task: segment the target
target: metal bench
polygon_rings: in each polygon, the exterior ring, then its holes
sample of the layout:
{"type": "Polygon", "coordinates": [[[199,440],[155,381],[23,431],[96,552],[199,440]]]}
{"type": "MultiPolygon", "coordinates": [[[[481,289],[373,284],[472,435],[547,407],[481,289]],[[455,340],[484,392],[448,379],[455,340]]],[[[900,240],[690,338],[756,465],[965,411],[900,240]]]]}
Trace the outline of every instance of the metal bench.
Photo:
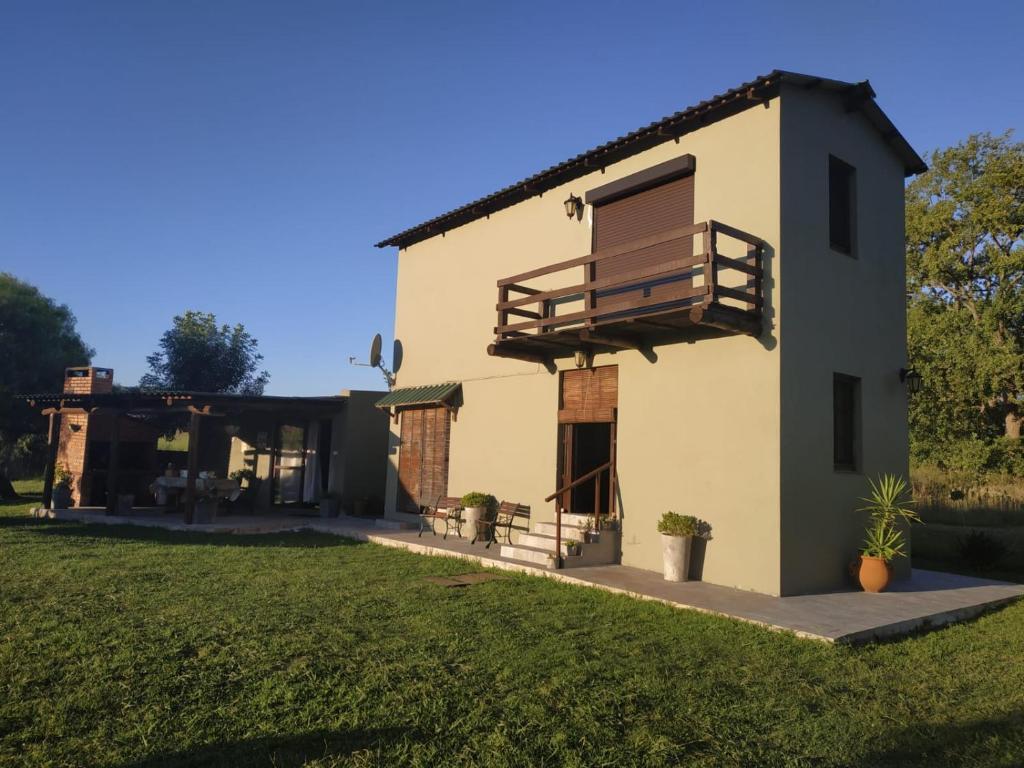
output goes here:
{"type": "Polygon", "coordinates": [[[486,548],[498,541],[499,536],[503,536],[507,544],[511,545],[511,531],[517,518],[524,518],[528,528],[531,511],[529,506],[513,502],[502,501],[493,520],[481,520],[478,524],[478,530],[470,544],[474,544],[480,536],[480,532],[482,528],[487,539],[486,548]]]}
{"type": "Polygon", "coordinates": [[[443,536],[446,539],[450,529],[454,526],[456,533],[460,533],[463,507],[460,498],[456,497],[439,496],[433,507],[425,507],[420,514],[420,525],[418,537],[421,537],[428,524],[433,535],[438,535],[435,526],[438,522],[444,522],[445,528],[443,536]]]}

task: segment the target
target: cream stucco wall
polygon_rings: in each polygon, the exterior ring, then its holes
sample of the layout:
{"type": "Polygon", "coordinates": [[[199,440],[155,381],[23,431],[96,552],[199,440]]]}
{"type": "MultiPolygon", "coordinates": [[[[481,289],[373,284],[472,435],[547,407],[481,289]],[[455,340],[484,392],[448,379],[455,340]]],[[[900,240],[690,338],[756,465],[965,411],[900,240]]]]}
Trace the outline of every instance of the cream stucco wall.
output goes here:
{"type": "MultiPolygon", "coordinates": [[[[784,87],[782,98],[782,195],[780,261],[784,285],[775,301],[786,308],[779,328],[782,358],[781,412],[782,434],[782,592],[798,593],[836,588],[845,582],[844,567],[855,555],[863,533],[862,518],[854,512],[867,490],[867,479],[884,472],[908,475],[906,393],[897,373],[906,363],[903,166],[875,129],[857,113],[846,112],[839,97],[828,98],[797,88],[784,87]],[[835,472],[832,461],[832,380],[834,371],[861,378],[862,463],[859,472],[835,472]],[[856,215],[855,258],[831,250],[828,238],[828,157],[831,153],[856,168],[856,215]]],[[[899,569],[908,569],[909,559],[896,562],[899,569]]]]}
{"type": "MultiPolygon", "coordinates": [[[[695,222],[713,218],[758,235],[769,243],[765,284],[771,321],[779,314],[773,252],[780,235],[779,194],[780,111],[778,98],[659,146],[519,204],[400,251],[395,332],[403,354],[397,385],[403,387],[452,380],[463,381],[463,403],[451,433],[449,492],[479,490],[532,505],[535,520],[552,519],[554,508],[542,499],[555,489],[558,377],[536,364],[487,356],[485,347],[493,341],[497,279],[590,252],[590,210],[581,222],[566,219],[562,202],[570,193],[582,196],[587,190],[683,154],[696,156],[695,222]]],[[[671,509],[705,518],[714,530],[704,561],[703,578],[710,582],[770,593],[780,592],[780,353],[775,333],[769,326],[761,339],[737,336],[658,346],[654,363],[635,351],[598,355],[594,365],[619,365],[618,469],[623,530],[622,563],[660,571],[660,541],[655,526],[662,512],[671,509]]],[[[394,424],[386,509],[395,510],[398,436],[394,424]]]]}
{"type": "MultiPolygon", "coordinates": [[[[702,573],[704,581],[774,594],[790,594],[838,587],[863,532],[854,510],[870,475],[907,471],[906,396],[897,374],[905,362],[902,164],[860,114],[846,112],[838,96],[784,86],[779,97],[750,109],[499,212],[400,251],[395,335],[403,350],[397,385],[403,387],[454,380],[463,382],[463,403],[451,432],[449,493],[479,490],[531,505],[535,520],[551,520],[554,506],[542,499],[555,489],[558,376],[535,364],[486,355],[496,321],[497,279],[590,252],[590,209],[581,222],[566,220],[563,199],[689,152],[696,157],[695,222],[715,218],[766,240],[766,324],[762,337],[731,336],[656,347],[656,361],[634,351],[598,355],[593,364],[619,366],[618,469],[624,564],[659,571],[662,561],[656,521],[665,509],[698,515],[713,526],[702,573]],[[862,465],[859,473],[836,473],[832,464],[832,372],[861,377],[862,465]],[[857,168],[857,259],[833,252],[828,247],[827,170],[830,152],[857,168]]],[[[391,423],[386,509],[394,515],[397,486],[397,424],[391,423]]],[[[550,284],[566,284],[567,271],[550,284]]]]}

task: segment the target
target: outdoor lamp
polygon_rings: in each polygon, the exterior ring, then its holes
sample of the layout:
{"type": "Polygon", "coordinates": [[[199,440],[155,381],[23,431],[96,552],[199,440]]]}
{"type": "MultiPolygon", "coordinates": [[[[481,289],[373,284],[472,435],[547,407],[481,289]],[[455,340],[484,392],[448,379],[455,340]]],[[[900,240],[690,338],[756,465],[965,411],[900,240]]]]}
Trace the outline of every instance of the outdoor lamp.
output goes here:
{"type": "Polygon", "coordinates": [[[915,394],[921,391],[923,387],[923,379],[922,375],[912,368],[908,369],[900,368],[900,381],[906,384],[908,393],[915,394]]]}
{"type": "Polygon", "coordinates": [[[576,350],[574,354],[574,361],[577,368],[581,369],[587,366],[589,361],[589,356],[587,350],[576,350]]]}
{"type": "Polygon", "coordinates": [[[578,219],[582,219],[583,207],[583,200],[579,197],[572,194],[564,201],[565,210],[567,217],[571,219],[575,216],[578,219]]]}

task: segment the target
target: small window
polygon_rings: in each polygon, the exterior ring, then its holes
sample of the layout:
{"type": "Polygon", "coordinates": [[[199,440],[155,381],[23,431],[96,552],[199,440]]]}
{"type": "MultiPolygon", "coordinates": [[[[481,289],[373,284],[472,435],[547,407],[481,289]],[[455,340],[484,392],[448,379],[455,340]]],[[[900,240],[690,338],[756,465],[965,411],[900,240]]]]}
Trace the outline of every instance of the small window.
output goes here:
{"type": "Polygon", "coordinates": [[[833,382],[833,426],[834,448],[834,469],[844,471],[857,471],[859,466],[860,379],[835,372],[833,382]]]}
{"type": "Polygon", "coordinates": [[[854,255],[854,232],[855,168],[830,154],[829,159],[829,236],[832,249],[848,255],[854,255]]]}

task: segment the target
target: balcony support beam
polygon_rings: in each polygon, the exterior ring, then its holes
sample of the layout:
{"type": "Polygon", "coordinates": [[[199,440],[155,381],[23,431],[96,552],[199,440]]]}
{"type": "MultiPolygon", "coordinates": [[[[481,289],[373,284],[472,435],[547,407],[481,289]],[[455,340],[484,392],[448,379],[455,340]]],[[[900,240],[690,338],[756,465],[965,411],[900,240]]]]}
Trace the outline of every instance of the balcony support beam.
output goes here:
{"type": "Polygon", "coordinates": [[[584,329],[579,332],[580,341],[587,344],[600,345],[624,349],[636,350],[641,348],[641,344],[635,340],[621,336],[605,334],[600,334],[590,330],[584,329]]]}

